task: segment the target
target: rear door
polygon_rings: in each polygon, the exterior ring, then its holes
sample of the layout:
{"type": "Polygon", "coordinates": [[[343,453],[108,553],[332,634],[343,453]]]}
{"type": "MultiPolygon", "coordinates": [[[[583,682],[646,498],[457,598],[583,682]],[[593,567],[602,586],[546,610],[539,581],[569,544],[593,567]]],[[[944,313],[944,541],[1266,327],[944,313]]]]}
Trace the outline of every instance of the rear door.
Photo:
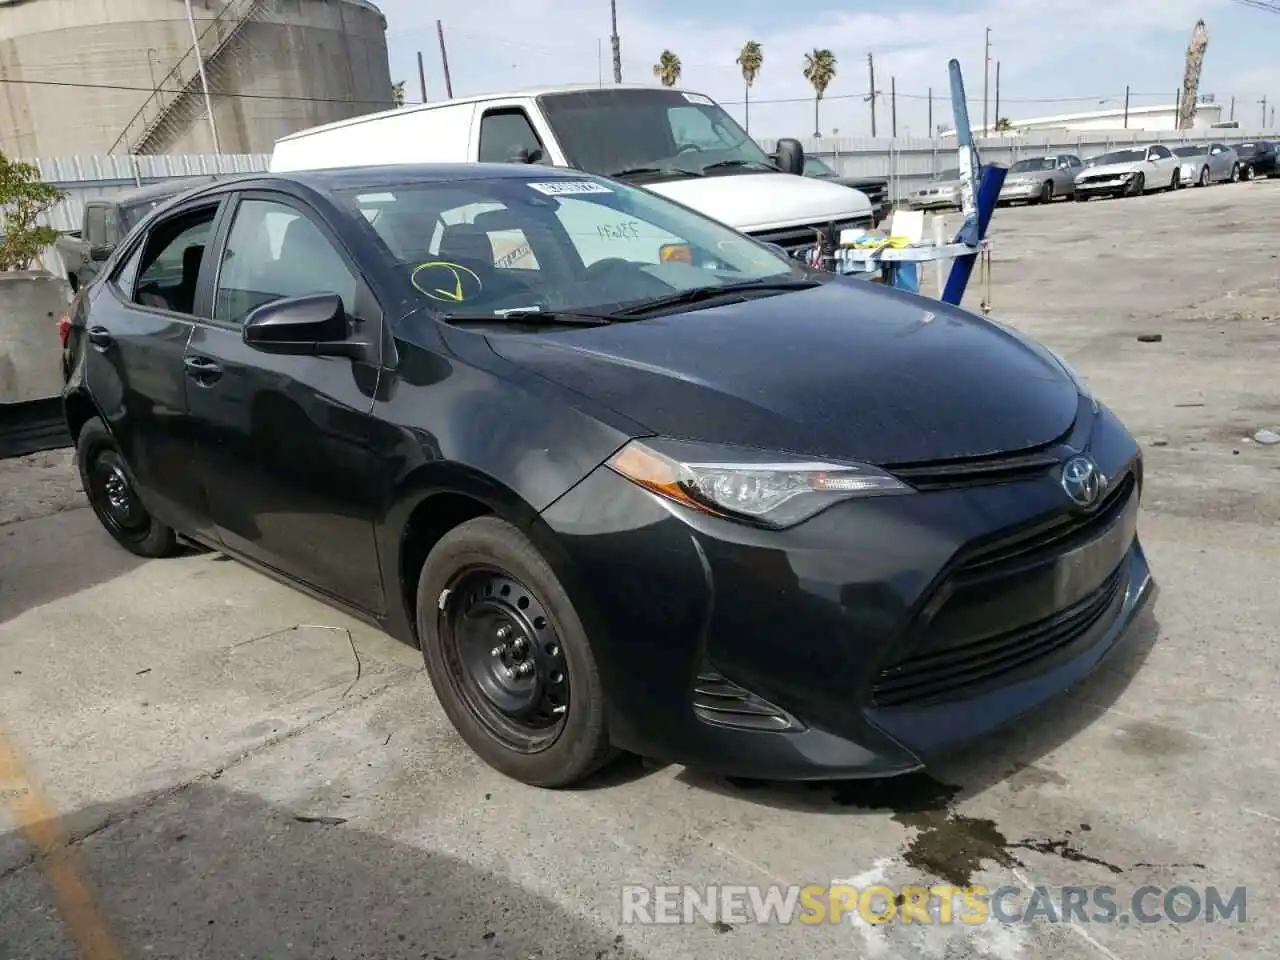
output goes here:
{"type": "Polygon", "coordinates": [[[184,352],[196,320],[197,292],[211,269],[208,246],[222,208],[222,197],[206,197],[178,208],[158,221],[117,261],[109,280],[93,292],[85,323],[84,380],[130,467],[146,508],[157,519],[182,532],[208,536],[210,532],[202,482],[193,470],[194,447],[187,410],[184,352]]]}
{"type": "Polygon", "coordinates": [[[303,583],[373,613],[382,613],[382,586],[374,538],[374,509],[379,500],[377,461],[372,452],[375,425],[370,416],[380,368],[342,358],[264,353],[243,343],[243,321],[254,308],[281,298],[324,292],[339,293],[349,314],[376,329],[369,332],[380,343],[382,312],[350,254],[315,209],[291,195],[271,190],[241,193],[228,212],[218,240],[219,264],[210,294],[210,309],[195,327],[185,354],[191,417],[199,429],[199,461],[217,534],[227,547],[303,583]]]}

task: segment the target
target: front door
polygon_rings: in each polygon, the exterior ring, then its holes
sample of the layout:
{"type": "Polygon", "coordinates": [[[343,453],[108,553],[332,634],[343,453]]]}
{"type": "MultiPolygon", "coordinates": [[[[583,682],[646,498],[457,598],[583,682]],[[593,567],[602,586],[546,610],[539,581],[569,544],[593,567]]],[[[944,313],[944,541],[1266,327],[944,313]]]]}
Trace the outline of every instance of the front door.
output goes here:
{"type": "Polygon", "coordinates": [[[270,354],[249,347],[242,339],[242,323],[254,308],[279,298],[324,292],[340,293],[348,313],[380,328],[381,316],[352,262],[312,210],[282,193],[254,192],[240,196],[225,232],[209,321],[197,324],[187,347],[191,416],[201,429],[199,450],[211,515],[226,546],[306,584],[373,613],[382,613],[382,586],[374,539],[374,506],[379,500],[370,416],[379,368],[343,358],[270,354]]]}
{"type": "Polygon", "coordinates": [[[95,297],[86,334],[84,378],[133,473],[135,483],[148,511],[158,520],[184,533],[211,536],[203,483],[193,468],[194,444],[187,414],[187,379],[184,374],[184,351],[194,326],[199,279],[208,269],[207,248],[221,204],[216,199],[175,211],[154,224],[144,237],[138,238],[95,297]]]}

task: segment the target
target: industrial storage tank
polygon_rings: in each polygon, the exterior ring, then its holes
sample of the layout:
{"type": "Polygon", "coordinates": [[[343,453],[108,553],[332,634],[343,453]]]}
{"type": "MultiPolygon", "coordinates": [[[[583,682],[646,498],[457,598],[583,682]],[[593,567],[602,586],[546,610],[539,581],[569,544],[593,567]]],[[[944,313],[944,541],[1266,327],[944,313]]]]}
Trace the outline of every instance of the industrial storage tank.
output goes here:
{"type": "Polygon", "coordinates": [[[0,150],[13,158],[136,153],[269,153],[276,139],[301,129],[394,106],[386,42],[386,18],[370,0],[191,0],[202,57],[197,58],[184,0],[0,0],[0,150]],[[203,59],[214,120],[211,126],[199,69],[203,59]]]}

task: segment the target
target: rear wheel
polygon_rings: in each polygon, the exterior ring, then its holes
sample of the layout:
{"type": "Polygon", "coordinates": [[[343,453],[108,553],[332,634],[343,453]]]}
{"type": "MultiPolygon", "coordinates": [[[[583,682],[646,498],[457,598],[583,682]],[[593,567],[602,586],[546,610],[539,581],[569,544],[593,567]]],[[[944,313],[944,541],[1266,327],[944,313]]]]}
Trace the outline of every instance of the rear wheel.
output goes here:
{"type": "Polygon", "coordinates": [[[1239,181],[1241,178],[1241,167],[1239,163],[1234,163],[1231,170],[1230,177],[1230,182],[1234,183],[1239,181]]]}
{"type": "Polygon", "coordinates": [[[114,439],[99,418],[92,418],[84,425],[77,441],[77,461],[83,487],[89,502],[100,522],[119,544],[136,555],[149,558],[168,556],[177,552],[178,546],[174,531],[151,516],[142,503],[128,467],[114,439]]]}
{"type": "Polygon", "coordinates": [[[543,787],[565,787],[590,775],[613,756],[605,721],[605,699],[593,651],[575,608],[548,563],[518,528],[496,517],[480,517],[460,525],[443,537],[428,556],[420,576],[417,597],[417,620],[426,669],[444,710],[462,739],[489,765],[520,782],[543,787]]]}

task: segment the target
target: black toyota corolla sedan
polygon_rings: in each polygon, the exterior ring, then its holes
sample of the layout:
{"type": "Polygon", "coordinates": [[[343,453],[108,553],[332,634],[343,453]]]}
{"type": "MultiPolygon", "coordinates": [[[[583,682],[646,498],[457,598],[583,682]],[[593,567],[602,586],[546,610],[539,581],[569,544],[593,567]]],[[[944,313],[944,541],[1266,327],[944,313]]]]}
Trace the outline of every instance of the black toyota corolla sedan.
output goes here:
{"type": "Polygon", "coordinates": [[[520,165],[365,168],[225,180],[171,202],[134,228],[78,304],[73,322],[85,329],[64,398],[85,489],[101,523],[127,549],[150,558],[172,553],[182,539],[224,552],[420,645],[433,686],[457,731],[488,764],[527,783],[556,787],[582,779],[620,749],[726,774],[790,780],[892,775],[913,770],[1022,716],[1087,675],[1120,640],[1155,589],[1135,529],[1143,476],[1140,450],[1120,422],[1057,356],[1012,330],[938,302],[809,269],[682,206],[634,187],[577,172],[520,165]]]}

